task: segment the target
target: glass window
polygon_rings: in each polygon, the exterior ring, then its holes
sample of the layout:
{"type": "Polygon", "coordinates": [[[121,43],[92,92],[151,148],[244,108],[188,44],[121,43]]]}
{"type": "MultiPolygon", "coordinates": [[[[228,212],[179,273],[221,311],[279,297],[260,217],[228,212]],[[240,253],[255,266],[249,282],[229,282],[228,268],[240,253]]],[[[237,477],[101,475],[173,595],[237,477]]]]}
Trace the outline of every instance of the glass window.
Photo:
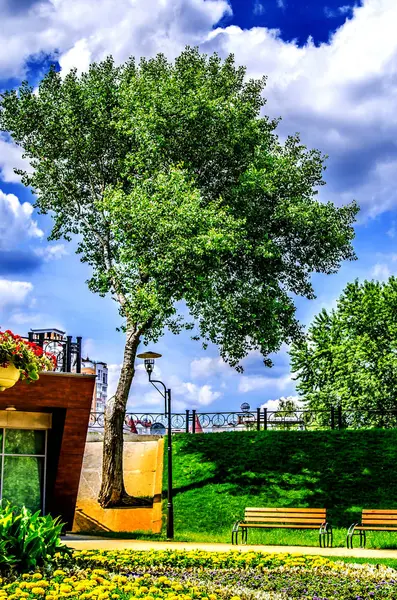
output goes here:
{"type": "Polygon", "coordinates": [[[43,505],[43,498],[44,458],[20,456],[4,456],[3,486],[3,499],[18,507],[25,506],[33,511],[41,510],[43,505]]]}
{"type": "Polygon", "coordinates": [[[4,453],[7,454],[45,455],[45,431],[36,430],[6,429],[5,432],[5,438],[4,453]]]}
{"type": "Polygon", "coordinates": [[[25,506],[33,511],[42,510],[44,503],[44,492],[46,441],[46,431],[38,430],[12,429],[0,429],[0,458],[1,488],[1,498],[15,506],[25,506]]]}

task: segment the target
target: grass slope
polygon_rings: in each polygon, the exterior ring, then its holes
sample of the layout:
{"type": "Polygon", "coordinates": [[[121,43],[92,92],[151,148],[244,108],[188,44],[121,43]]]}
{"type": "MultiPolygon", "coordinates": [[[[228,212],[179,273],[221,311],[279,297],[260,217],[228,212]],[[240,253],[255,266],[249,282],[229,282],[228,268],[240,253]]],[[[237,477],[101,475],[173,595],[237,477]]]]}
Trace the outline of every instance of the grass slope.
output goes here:
{"type": "MultiPolygon", "coordinates": [[[[234,432],[210,434],[178,435],[173,438],[174,450],[173,470],[175,523],[176,539],[195,541],[229,541],[232,523],[243,516],[245,506],[314,507],[328,507],[331,524],[336,528],[335,545],[343,545],[347,526],[358,519],[361,508],[397,508],[397,430],[362,430],[356,431],[300,432],[296,431],[234,432]]],[[[250,543],[313,545],[317,543],[317,532],[276,530],[262,531],[250,531],[250,543]]],[[[381,533],[368,535],[367,547],[397,547],[397,534],[381,533]]],[[[166,471],[164,477],[164,489],[166,494],[166,471]]]]}

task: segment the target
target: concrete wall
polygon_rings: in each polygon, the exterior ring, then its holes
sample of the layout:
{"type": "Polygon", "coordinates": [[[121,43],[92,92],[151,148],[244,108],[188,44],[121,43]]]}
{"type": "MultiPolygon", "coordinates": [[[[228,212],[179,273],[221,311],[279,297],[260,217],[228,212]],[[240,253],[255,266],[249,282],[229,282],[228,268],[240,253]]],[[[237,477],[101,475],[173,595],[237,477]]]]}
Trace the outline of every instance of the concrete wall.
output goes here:
{"type": "Polygon", "coordinates": [[[124,441],[124,479],[127,492],[133,496],[153,499],[153,505],[149,507],[128,507],[105,509],[101,508],[97,501],[101,483],[102,461],[102,441],[87,441],[85,450],[73,528],[73,532],[98,533],[106,531],[123,532],[143,531],[160,533],[162,524],[162,504],[161,500],[162,490],[163,464],[163,439],[155,436],[141,436],[128,437],[128,441],[124,441]]]}

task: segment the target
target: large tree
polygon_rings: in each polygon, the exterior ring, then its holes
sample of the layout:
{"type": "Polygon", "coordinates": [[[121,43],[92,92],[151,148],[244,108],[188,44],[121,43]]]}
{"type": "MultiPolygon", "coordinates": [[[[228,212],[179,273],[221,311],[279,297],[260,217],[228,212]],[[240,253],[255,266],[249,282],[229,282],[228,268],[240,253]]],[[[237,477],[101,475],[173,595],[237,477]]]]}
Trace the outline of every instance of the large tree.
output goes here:
{"type": "Polygon", "coordinates": [[[246,80],[244,68],[236,68],[232,55],[223,61],[215,54],[208,57],[189,47],[171,64],[163,55],[115,67],[111,58],[92,66],[80,76],[74,71],[63,77],[52,68],[35,91],[25,82],[18,91],[9,91],[2,95],[0,125],[23,149],[32,166],[30,172],[21,172],[23,184],[32,188],[38,210],[53,215],[54,225],[50,239],[77,237],[81,259],[92,267],[89,289],[102,295],[111,294],[119,306],[126,335],[123,363],[117,390],[106,411],[102,487],[99,500],[104,507],[134,502],[125,492],[122,471],[122,433],[128,396],[134,375],[135,357],[139,343],[157,340],[166,328],[177,334],[183,327],[193,329],[193,338],[217,344],[222,357],[238,370],[241,359],[252,349],[260,350],[267,365],[271,365],[267,355],[300,336],[300,328],[296,320],[293,294],[314,298],[310,277],[312,272],[335,273],[343,260],[354,258],[351,242],[354,235],[352,226],[358,209],[355,204],[338,208],[331,203],[321,203],[315,198],[322,179],[324,157],[316,150],[307,150],[295,134],[281,144],[276,134],[277,121],[262,116],[264,80],[246,80]]]}
{"type": "Polygon", "coordinates": [[[315,317],[305,337],[293,345],[291,350],[292,368],[296,373],[298,380],[297,389],[308,407],[315,410],[326,410],[326,420],[331,408],[341,407],[345,423],[357,426],[378,425],[395,422],[386,411],[397,411],[397,278],[391,277],[387,282],[365,281],[361,283],[357,281],[348,284],[337,302],[336,308],[328,312],[324,309],[315,317]]]}

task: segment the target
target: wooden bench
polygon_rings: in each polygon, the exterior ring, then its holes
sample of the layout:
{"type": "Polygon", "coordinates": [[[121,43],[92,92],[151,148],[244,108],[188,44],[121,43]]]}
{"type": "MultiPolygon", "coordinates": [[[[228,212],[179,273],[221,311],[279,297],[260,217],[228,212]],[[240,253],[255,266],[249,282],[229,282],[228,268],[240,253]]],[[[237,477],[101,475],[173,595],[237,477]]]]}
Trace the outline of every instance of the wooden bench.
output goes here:
{"type": "Polygon", "coordinates": [[[331,525],[326,521],[326,509],[318,508],[258,508],[246,507],[243,521],[236,521],[232,529],[232,544],[238,544],[238,535],[241,531],[241,543],[247,543],[248,537],[248,530],[251,528],[274,528],[297,529],[317,529],[319,532],[319,541],[320,547],[332,547],[333,537],[331,525]]]}
{"type": "Polygon", "coordinates": [[[347,548],[353,548],[353,536],[358,535],[360,538],[360,547],[364,548],[366,544],[366,531],[397,531],[397,510],[383,509],[362,509],[361,523],[353,523],[348,530],[346,540],[347,548]]]}

